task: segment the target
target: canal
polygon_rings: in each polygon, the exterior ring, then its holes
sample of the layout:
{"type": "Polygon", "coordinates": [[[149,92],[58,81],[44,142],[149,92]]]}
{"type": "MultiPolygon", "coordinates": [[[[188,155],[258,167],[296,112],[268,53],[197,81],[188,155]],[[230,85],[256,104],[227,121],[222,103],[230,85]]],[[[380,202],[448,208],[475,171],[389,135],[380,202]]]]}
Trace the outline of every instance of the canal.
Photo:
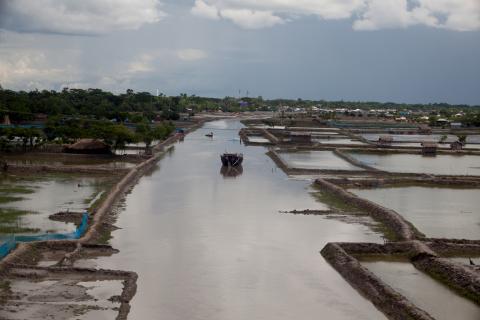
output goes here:
{"type": "Polygon", "coordinates": [[[120,229],[113,232],[110,243],[121,252],[110,257],[100,258],[94,262],[98,267],[136,271],[139,276],[137,293],[132,302],[129,319],[276,319],[386,319],[373,305],[354,290],[318,253],[328,241],[381,242],[381,235],[362,224],[345,222],[321,216],[308,216],[279,213],[280,210],[323,209],[328,208],[312,196],[311,181],[289,178],[265,155],[267,148],[241,145],[238,139],[238,131],[242,126],[238,120],[221,120],[208,123],[174,146],[174,150],[162,159],[155,170],[142,178],[125,200],[116,224],[120,229]],[[243,171],[236,173],[221,171],[219,155],[226,151],[244,153],[243,171]],[[212,140],[204,135],[211,131],[215,134],[212,140]]]}

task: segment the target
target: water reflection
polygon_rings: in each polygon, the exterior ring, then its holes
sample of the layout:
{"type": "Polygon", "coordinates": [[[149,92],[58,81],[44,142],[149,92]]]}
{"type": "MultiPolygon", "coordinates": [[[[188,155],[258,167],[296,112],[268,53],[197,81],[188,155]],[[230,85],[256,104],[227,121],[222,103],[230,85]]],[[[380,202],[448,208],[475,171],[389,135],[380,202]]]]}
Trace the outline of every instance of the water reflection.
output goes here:
{"type": "Polygon", "coordinates": [[[351,189],[352,192],[361,197],[368,199],[381,205],[395,210],[415,225],[418,229],[429,237],[478,239],[480,234],[480,206],[479,189],[442,188],[434,187],[428,187],[412,186],[410,187],[378,188],[374,189],[351,189]]]}
{"type": "Polygon", "coordinates": [[[239,166],[234,167],[228,166],[222,166],[220,170],[220,174],[225,178],[234,178],[240,175],[242,175],[243,171],[243,166],[241,165],[239,166]]]}
{"type": "Polygon", "coordinates": [[[478,320],[480,317],[480,308],[470,301],[459,296],[451,290],[415,268],[411,263],[407,262],[381,261],[362,262],[362,264],[388,284],[412,301],[419,307],[431,314],[435,319],[440,320],[462,319],[467,320],[478,320]]]}

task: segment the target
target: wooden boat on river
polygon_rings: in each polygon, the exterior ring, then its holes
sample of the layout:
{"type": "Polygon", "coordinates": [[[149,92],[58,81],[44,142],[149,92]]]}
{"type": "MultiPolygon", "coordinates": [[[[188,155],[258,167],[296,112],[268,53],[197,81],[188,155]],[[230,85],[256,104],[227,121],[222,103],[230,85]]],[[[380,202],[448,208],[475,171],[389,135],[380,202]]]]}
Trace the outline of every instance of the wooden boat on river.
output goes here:
{"type": "Polygon", "coordinates": [[[225,153],[220,156],[221,160],[223,166],[232,166],[232,167],[241,165],[243,161],[243,154],[241,153],[225,153]]]}

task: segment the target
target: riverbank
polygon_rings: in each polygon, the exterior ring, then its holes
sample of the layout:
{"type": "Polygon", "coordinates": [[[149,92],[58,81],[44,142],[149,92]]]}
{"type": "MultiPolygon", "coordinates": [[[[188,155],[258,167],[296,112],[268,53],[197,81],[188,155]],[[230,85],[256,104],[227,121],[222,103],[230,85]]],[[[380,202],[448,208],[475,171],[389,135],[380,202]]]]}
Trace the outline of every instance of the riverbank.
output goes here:
{"type": "MultiPolygon", "coordinates": [[[[137,276],[135,272],[100,269],[80,268],[75,266],[76,260],[83,260],[111,254],[116,251],[110,246],[97,244],[107,237],[113,217],[112,209],[116,205],[144,174],[153,168],[158,161],[168,150],[172,144],[183,138],[184,135],[175,134],[154,147],[152,156],[140,162],[130,169],[124,169],[124,176],[106,193],[97,200],[93,211],[89,212],[90,218],[88,230],[80,239],[64,241],[45,241],[19,244],[7,257],[0,261],[0,275],[1,290],[0,299],[4,305],[6,314],[0,313],[1,317],[16,318],[28,317],[27,314],[36,313],[38,317],[46,311],[55,318],[63,317],[67,314],[92,314],[100,310],[110,314],[117,308],[116,319],[126,319],[130,308],[129,303],[135,294],[137,276]],[[50,278],[56,281],[80,283],[93,281],[120,280],[123,284],[117,299],[119,306],[106,307],[95,303],[95,296],[89,295],[79,298],[82,302],[76,307],[64,302],[61,308],[53,308],[51,312],[40,309],[34,304],[16,300],[16,295],[28,294],[28,292],[15,292],[15,285],[22,281],[38,281],[39,274],[45,274],[44,282],[52,281],[50,278]],[[21,281],[17,278],[17,274],[22,274],[21,281]],[[50,266],[37,266],[40,264],[47,264],[50,266]]],[[[97,168],[73,166],[60,168],[46,165],[38,166],[20,166],[12,167],[15,172],[50,171],[69,173],[83,170],[87,173],[95,173],[107,171],[111,172],[112,168],[97,168]]],[[[67,286],[60,286],[54,290],[54,296],[70,295],[75,287],[67,286]]],[[[202,125],[206,120],[201,120],[186,130],[185,134],[192,132],[202,125]]],[[[50,300],[43,302],[49,305],[54,301],[50,300]]],[[[114,174],[123,174],[117,169],[114,174]]],[[[37,299],[33,297],[28,299],[37,299]]]]}

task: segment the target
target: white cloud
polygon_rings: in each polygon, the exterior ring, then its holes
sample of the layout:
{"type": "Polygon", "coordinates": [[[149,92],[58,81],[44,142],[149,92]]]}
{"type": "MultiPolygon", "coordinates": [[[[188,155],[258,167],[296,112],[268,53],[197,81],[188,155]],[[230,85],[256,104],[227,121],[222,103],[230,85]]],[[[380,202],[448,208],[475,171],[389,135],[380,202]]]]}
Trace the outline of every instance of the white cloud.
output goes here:
{"type": "Polygon", "coordinates": [[[261,0],[196,0],[191,13],[204,17],[216,19],[220,17],[231,21],[241,27],[251,29],[269,27],[292,20],[302,16],[312,15],[324,19],[352,19],[354,30],[374,30],[388,28],[404,28],[415,25],[421,25],[459,31],[480,31],[480,0],[474,0],[261,0]]]}
{"type": "Polygon", "coordinates": [[[161,3],[157,0],[84,0],[80,1],[72,0],[2,0],[2,9],[0,13],[0,28],[17,31],[32,32],[43,32],[73,34],[100,34],[120,29],[136,29],[145,24],[159,22],[166,14],[160,10],[161,3]]]}
{"type": "Polygon", "coordinates": [[[220,18],[219,15],[218,9],[214,6],[209,5],[204,2],[204,1],[200,0],[196,0],[194,6],[191,10],[192,14],[202,17],[213,19],[215,20],[220,18]]]}
{"type": "Polygon", "coordinates": [[[284,23],[285,21],[281,18],[275,15],[270,11],[257,11],[246,9],[225,9],[220,11],[220,15],[224,18],[230,20],[236,24],[246,29],[257,29],[274,26],[275,25],[284,23]]]}
{"type": "Polygon", "coordinates": [[[2,86],[11,88],[32,89],[38,88],[40,89],[53,87],[59,81],[74,81],[78,73],[76,69],[71,65],[60,62],[56,63],[52,63],[49,55],[44,52],[33,50],[17,50],[13,51],[0,51],[1,58],[0,61],[0,82],[2,86]]]}
{"type": "Polygon", "coordinates": [[[150,72],[154,70],[152,63],[154,59],[154,55],[150,54],[142,54],[129,64],[127,71],[129,73],[139,73],[150,72]]]}
{"type": "Polygon", "coordinates": [[[194,61],[203,59],[207,57],[207,53],[205,51],[197,49],[183,49],[177,51],[177,57],[182,60],[187,61],[194,61]]]}

